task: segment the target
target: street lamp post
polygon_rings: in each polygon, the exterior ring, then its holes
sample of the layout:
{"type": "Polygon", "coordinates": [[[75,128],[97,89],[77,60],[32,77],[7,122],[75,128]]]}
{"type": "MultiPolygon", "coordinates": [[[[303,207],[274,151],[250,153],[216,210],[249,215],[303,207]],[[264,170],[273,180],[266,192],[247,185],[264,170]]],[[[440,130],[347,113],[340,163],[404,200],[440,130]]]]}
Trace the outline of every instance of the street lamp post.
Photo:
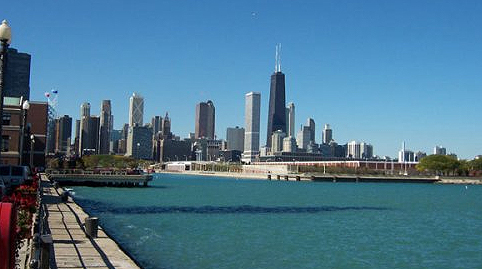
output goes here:
{"type": "MultiPolygon", "coordinates": [[[[5,75],[7,60],[7,55],[8,47],[11,41],[11,29],[8,24],[6,20],[3,20],[0,26],[0,36],[1,50],[0,54],[1,60],[0,58],[1,63],[0,78],[0,148],[0,153],[3,149],[2,133],[3,117],[3,96],[5,75]]],[[[1,160],[1,154],[0,156],[0,162],[1,160]]]]}
{"type": "Polygon", "coordinates": [[[140,147],[140,143],[138,141],[137,146],[137,152],[136,150],[137,156],[138,161],[139,159],[139,155],[140,157],[139,151],[140,147]]]}
{"type": "Polygon", "coordinates": [[[32,170],[33,166],[33,158],[35,139],[35,135],[32,134],[30,137],[30,167],[32,170]]]}
{"type": "Polygon", "coordinates": [[[24,100],[22,104],[22,121],[21,132],[19,142],[19,165],[22,165],[23,163],[23,151],[24,147],[25,131],[25,127],[27,123],[27,111],[29,110],[30,106],[28,100],[24,100]]]}

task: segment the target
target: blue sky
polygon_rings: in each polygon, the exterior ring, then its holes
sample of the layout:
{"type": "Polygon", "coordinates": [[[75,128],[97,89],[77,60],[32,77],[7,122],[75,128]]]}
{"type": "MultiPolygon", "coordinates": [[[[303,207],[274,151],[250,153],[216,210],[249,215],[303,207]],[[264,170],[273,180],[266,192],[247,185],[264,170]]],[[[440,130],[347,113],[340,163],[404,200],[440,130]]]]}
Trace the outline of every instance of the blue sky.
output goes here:
{"type": "Polygon", "coordinates": [[[262,92],[261,141],[265,140],[270,76],[274,69],[275,44],[282,43],[282,70],[286,75],[286,97],[296,105],[296,125],[304,124],[309,116],[315,119],[317,142],[321,141],[321,129],[326,122],[332,125],[335,140],[341,144],[353,140],[369,142],[374,145],[375,154],[395,157],[404,140],[410,150],[432,152],[434,145],[441,145],[463,158],[471,158],[482,153],[482,118],[480,114],[482,95],[482,1],[245,1],[105,1],[6,1],[0,9],[0,19],[8,19],[13,31],[12,47],[32,55],[31,84],[31,100],[45,100],[44,92],[58,89],[58,113],[78,118],[81,102],[91,102],[93,115],[99,113],[101,100],[111,98],[116,129],[128,120],[128,97],[135,91],[145,97],[145,122],[155,115],[171,114],[173,133],[182,137],[194,131],[195,104],[201,101],[212,100],[216,108],[216,135],[225,139],[226,127],[244,126],[244,93],[251,91],[262,92]]]}

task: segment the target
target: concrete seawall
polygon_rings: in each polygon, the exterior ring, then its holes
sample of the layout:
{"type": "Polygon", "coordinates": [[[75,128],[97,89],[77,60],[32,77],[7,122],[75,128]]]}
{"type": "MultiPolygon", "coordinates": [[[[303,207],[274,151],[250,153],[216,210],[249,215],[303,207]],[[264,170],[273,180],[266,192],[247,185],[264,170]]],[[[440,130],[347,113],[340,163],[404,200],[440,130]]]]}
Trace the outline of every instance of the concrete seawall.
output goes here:
{"type": "Polygon", "coordinates": [[[324,175],[316,174],[279,174],[273,173],[269,174],[265,173],[249,173],[206,171],[163,171],[160,173],[173,174],[195,175],[204,176],[214,176],[236,178],[254,179],[267,180],[269,176],[271,180],[285,180],[294,181],[298,179],[301,181],[328,182],[337,182],[382,183],[415,183],[438,184],[462,184],[467,185],[471,184],[478,185],[482,185],[482,178],[452,177],[441,177],[437,178],[433,177],[409,176],[380,176],[358,175],[342,175],[328,174],[324,175]]]}
{"type": "Polygon", "coordinates": [[[345,175],[344,176],[338,175],[328,175],[324,176],[313,176],[312,179],[313,181],[328,182],[355,182],[364,183],[362,182],[369,183],[437,183],[441,180],[433,178],[409,177],[383,177],[367,176],[345,175]]]}

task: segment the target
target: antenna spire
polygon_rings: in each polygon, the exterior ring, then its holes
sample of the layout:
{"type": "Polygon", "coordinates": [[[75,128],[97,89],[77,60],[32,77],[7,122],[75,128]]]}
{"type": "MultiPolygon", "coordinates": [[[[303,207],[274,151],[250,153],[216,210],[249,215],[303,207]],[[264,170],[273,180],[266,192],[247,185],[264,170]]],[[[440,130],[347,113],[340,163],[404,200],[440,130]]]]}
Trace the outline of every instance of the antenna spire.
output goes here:
{"type": "Polygon", "coordinates": [[[276,44],[275,64],[275,73],[281,72],[281,43],[277,43],[279,44],[276,44]]]}
{"type": "Polygon", "coordinates": [[[278,61],[277,59],[278,65],[278,72],[281,72],[281,43],[279,43],[278,46],[278,61]]]}
{"type": "Polygon", "coordinates": [[[278,44],[276,44],[275,51],[275,73],[277,73],[278,63],[278,44]]]}

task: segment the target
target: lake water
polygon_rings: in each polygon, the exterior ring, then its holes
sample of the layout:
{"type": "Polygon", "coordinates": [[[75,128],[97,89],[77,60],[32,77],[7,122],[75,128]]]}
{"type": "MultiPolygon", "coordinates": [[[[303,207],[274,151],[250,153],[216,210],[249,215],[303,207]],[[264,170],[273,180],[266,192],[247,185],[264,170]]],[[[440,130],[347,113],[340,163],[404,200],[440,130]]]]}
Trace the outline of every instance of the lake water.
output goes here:
{"type": "Polygon", "coordinates": [[[145,268],[421,268],[482,268],[482,186],[410,184],[338,183],[295,182],[256,180],[239,180],[228,178],[158,174],[147,188],[74,187],[76,201],[91,215],[99,217],[102,226],[145,268]]]}

